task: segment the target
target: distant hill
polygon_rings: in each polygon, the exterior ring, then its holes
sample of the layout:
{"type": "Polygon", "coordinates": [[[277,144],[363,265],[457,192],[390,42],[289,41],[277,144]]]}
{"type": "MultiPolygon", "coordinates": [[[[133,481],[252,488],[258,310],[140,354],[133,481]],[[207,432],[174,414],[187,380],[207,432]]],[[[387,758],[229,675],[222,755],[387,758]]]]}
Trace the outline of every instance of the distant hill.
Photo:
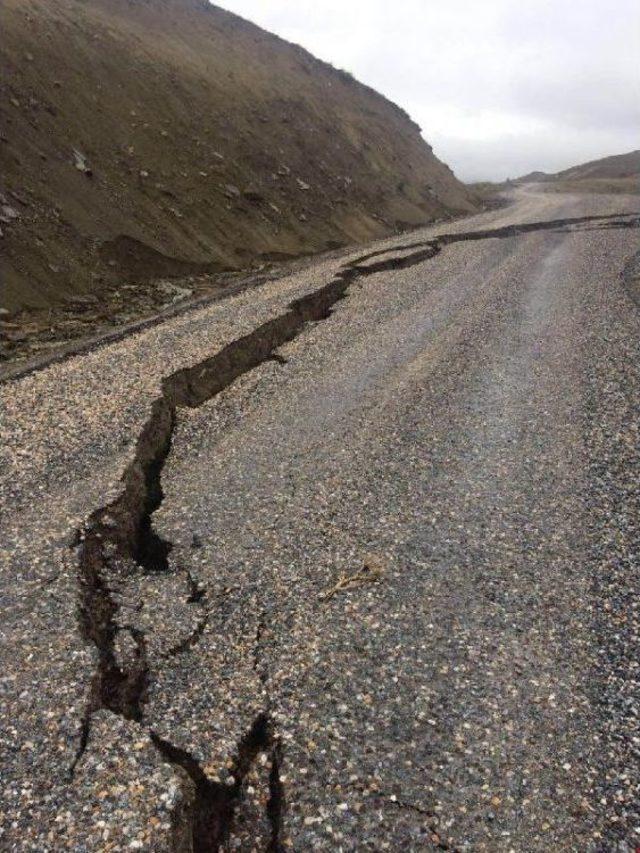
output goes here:
{"type": "Polygon", "coordinates": [[[552,176],[556,179],[566,180],[601,179],[607,178],[611,179],[640,177],[640,150],[636,150],[626,154],[616,155],[596,160],[564,170],[552,176]]]}
{"type": "Polygon", "coordinates": [[[483,182],[469,184],[469,188],[480,201],[484,208],[494,207],[505,201],[503,194],[512,187],[535,183],[548,192],[564,192],[636,194],[640,193],[640,149],[626,154],[611,156],[569,168],[555,174],[538,171],[531,172],[517,178],[498,183],[483,182]]]}
{"type": "Polygon", "coordinates": [[[540,171],[533,171],[512,181],[512,183],[519,184],[535,182],[542,182],[554,179],[554,175],[540,171]]]}
{"type": "Polygon", "coordinates": [[[520,177],[510,183],[520,185],[530,183],[543,183],[547,191],[555,192],[640,193],[640,149],[624,154],[611,156],[569,168],[554,174],[536,171],[520,177]]]}
{"type": "Polygon", "coordinates": [[[145,278],[247,267],[256,262],[312,252],[380,236],[450,214],[476,209],[473,195],[433,153],[415,124],[401,109],[348,74],[318,60],[304,50],[201,0],[2,0],[0,135],[2,170],[0,176],[3,282],[0,307],[47,306],[77,293],[106,291],[126,280],[134,285],[145,278]]]}

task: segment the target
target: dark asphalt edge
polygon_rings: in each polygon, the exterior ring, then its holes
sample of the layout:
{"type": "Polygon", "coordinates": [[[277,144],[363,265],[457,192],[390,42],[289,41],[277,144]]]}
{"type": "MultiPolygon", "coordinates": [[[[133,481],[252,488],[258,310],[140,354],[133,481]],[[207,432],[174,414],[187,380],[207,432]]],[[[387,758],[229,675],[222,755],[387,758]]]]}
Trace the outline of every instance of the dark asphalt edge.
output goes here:
{"type": "Polygon", "coordinates": [[[352,247],[315,255],[292,261],[290,267],[284,266],[272,269],[268,272],[258,271],[254,272],[246,271],[243,278],[229,286],[218,291],[181,302],[158,313],[136,320],[110,331],[102,332],[92,336],[75,339],[65,344],[61,343],[60,348],[45,356],[40,356],[10,365],[5,369],[0,371],[0,385],[21,379],[31,374],[45,369],[50,366],[99,349],[160,324],[166,321],[200,309],[239,294],[253,287],[257,289],[267,283],[304,270],[317,261],[338,258],[352,251],[352,247]]]}

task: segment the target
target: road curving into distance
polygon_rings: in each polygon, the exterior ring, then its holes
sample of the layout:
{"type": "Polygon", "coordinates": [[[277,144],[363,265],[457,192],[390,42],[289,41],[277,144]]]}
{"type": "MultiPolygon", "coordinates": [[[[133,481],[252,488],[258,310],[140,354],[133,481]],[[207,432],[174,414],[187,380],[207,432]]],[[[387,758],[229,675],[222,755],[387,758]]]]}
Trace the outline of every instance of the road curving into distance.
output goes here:
{"type": "Polygon", "coordinates": [[[622,272],[638,248],[638,200],[630,197],[547,195],[530,187],[518,191],[511,207],[380,242],[341,258],[323,258],[302,270],[1,385],[2,407],[2,703],[0,848],[10,850],[551,850],[633,850],[640,842],[640,727],[638,567],[640,548],[640,314],[622,272]]]}

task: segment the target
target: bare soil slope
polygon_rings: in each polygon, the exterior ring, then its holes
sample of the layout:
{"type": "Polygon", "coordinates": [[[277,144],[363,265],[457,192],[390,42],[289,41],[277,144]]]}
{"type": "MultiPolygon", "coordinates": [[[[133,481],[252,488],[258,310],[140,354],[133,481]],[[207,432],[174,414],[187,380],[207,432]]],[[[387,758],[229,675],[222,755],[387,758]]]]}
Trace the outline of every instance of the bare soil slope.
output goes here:
{"type": "Polygon", "coordinates": [[[475,209],[474,197],[434,155],[407,114],[380,95],[294,46],[202,0],[2,0],[0,54],[3,68],[0,105],[3,285],[0,306],[11,309],[52,305],[92,290],[102,297],[128,281],[130,288],[145,279],[250,267],[252,263],[312,252],[374,237],[449,214],[475,209]]]}
{"type": "Polygon", "coordinates": [[[640,149],[623,155],[616,155],[582,164],[563,171],[553,176],[545,188],[549,191],[558,192],[606,193],[636,194],[640,192],[640,149]]]}
{"type": "Polygon", "coordinates": [[[557,173],[554,177],[558,179],[607,179],[640,178],[640,149],[624,154],[611,156],[579,165],[557,173]]]}
{"type": "Polygon", "coordinates": [[[542,172],[533,172],[518,179],[512,183],[521,184],[536,182],[544,184],[544,190],[551,192],[614,193],[630,194],[640,192],[640,150],[620,155],[615,155],[578,165],[554,174],[549,174],[542,172]]]}

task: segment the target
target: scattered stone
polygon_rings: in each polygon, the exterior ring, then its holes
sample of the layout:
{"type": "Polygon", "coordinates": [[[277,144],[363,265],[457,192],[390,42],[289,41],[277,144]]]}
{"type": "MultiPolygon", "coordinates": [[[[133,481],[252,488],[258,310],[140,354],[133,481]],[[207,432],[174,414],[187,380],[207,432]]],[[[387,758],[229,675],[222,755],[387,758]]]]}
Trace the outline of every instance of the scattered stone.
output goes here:
{"type": "Polygon", "coordinates": [[[301,179],[297,177],[297,183],[300,189],[304,191],[307,191],[311,189],[310,185],[301,179]]]}
{"type": "Polygon", "coordinates": [[[81,153],[78,149],[73,149],[72,154],[74,162],[75,168],[83,173],[88,177],[93,177],[93,171],[89,166],[85,155],[81,153]]]}
{"type": "Polygon", "coordinates": [[[7,204],[0,205],[0,222],[7,224],[16,219],[20,216],[19,212],[11,206],[7,204]]]}
{"type": "Polygon", "coordinates": [[[224,195],[229,198],[238,198],[241,196],[241,192],[237,186],[230,184],[226,184],[224,187],[224,195]]]}

